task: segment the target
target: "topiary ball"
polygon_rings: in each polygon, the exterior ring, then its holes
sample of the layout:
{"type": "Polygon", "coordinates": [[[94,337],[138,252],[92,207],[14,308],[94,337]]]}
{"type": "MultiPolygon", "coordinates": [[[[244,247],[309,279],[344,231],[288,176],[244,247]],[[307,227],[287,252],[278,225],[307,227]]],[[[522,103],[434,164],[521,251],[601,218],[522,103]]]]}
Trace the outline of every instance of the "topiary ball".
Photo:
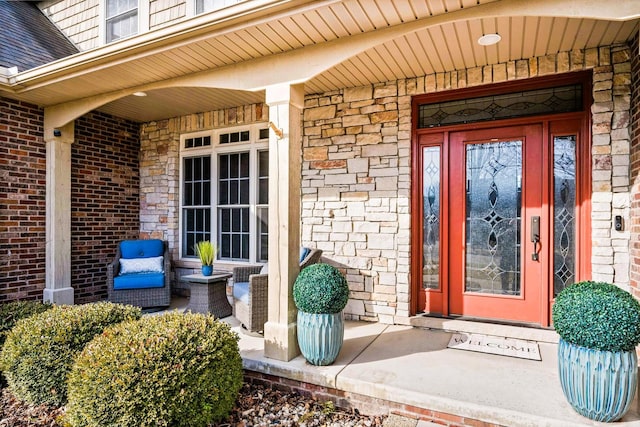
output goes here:
{"type": "Polygon", "coordinates": [[[553,326],[562,339],[575,345],[597,350],[617,352],[634,350],[640,341],[640,303],[629,293],[612,284],[599,282],[585,281],[569,286],[559,293],[555,300],[552,312],[553,326]]]}
{"type": "Polygon", "coordinates": [[[69,403],[66,409],[65,422],[72,427],[89,426],[147,427],[166,426],[178,427],[206,426],[229,416],[243,382],[242,360],[239,351],[237,334],[225,323],[207,315],[174,311],[160,315],[146,316],[138,321],[125,322],[108,329],[89,343],[77,358],[69,377],[69,403]]]}
{"type": "Polygon", "coordinates": [[[336,268],[328,264],[320,263],[316,263],[304,268],[299,274],[294,283],[293,291],[294,301],[298,309],[304,312],[313,314],[326,313],[338,313],[343,310],[347,303],[349,298],[349,289],[347,281],[344,275],[336,268]]]}
{"type": "Polygon", "coordinates": [[[53,304],[32,300],[25,300],[21,301],[16,301],[0,304],[0,348],[4,343],[6,336],[15,325],[17,321],[46,311],[52,308],[53,304]]]}
{"type": "Polygon", "coordinates": [[[127,320],[141,318],[141,308],[105,302],[70,306],[56,306],[42,313],[33,315],[17,322],[14,328],[8,334],[0,355],[0,365],[6,377],[10,389],[15,396],[29,403],[62,406],[67,402],[67,378],[75,358],[82,350],[86,344],[107,327],[127,320]]]}

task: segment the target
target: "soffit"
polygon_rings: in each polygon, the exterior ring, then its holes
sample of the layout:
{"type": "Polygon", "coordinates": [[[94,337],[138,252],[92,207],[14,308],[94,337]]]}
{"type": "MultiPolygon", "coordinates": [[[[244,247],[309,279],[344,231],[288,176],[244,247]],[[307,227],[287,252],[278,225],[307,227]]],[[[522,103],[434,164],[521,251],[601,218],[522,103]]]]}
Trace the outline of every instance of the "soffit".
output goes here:
{"type": "MultiPolygon", "coordinates": [[[[208,26],[200,24],[199,29],[189,32],[182,29],[179,35],[171,36],[171,26],[161,30],[164,39],[157,47],[144,49],[133,44],[135,39],[112,45],[111,51],[116,52],[119,45],[123,46],[122,53],[114,53],[93,64],[89,72],[78,66],[54,78],[34,77],[17,96],[43,106],[57,105],[78,98],[133,88],[299,49],[465,9],[480,8],[493,0],[348,0],[338,1],[290,2],[293,6],[287,10],[281,5],[272,13],[261,12],[255,20],[208,26]]],[[[361,52],[316,76],[304,84],[307,93],[315,93],[379,82],[475,67],[568,51],[626,42],[638,29],[638,20],[620,22],[589,19],[550,17],[497,17],[480,15],[474,18],[427,27],[393,39],[361,52]],[[475,42],[481,35],[493,32],[501,34],[502,40],[497,46],[481,47],[475,42]]],[[[255,92],[197,88],[174,88],[149,91],[145,98],[126,96],[103,106],[99,110],[121,117],[139,121],[147,121],[263,101],[263,91],[255,92]]],[[[219,14],[210,14],[193,21],[200,23],[209,17],[213,22],[219,14]]]]}

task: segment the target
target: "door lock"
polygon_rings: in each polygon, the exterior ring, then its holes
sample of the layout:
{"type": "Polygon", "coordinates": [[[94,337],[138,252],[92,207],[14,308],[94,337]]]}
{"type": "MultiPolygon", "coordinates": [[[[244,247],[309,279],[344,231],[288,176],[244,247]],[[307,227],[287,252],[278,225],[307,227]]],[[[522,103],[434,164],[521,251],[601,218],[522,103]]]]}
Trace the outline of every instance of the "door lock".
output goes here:
{"type": "Polygon", "coordinates": [[[534,262],[539,260],[539,252],[541,248],[540,237],[540,216],[531,216],[531,242],[533,242],[533,252],[531,257],[534,262]]]}

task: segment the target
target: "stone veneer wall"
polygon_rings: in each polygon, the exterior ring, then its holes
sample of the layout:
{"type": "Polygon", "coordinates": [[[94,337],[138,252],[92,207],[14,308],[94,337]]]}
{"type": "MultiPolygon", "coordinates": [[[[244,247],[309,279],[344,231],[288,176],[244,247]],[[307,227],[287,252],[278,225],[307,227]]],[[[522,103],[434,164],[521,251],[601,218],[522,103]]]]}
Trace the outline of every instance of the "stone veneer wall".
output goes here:
{"type": "Polygon", "coordinates": [[[629,222],[629,160],[630,51],[627,45],[559,53],[559,54],[342,90],[306,97],[304,116],[302,233],[304,242],[322,248],[326,257],[346,270],[351,289],[351,298],[345,312],[349,318],[390,323],[404,320],[410,313],[410,220],[411,100],[413,95],[593,68],[594,78],[592,116],[593,145],[592,150],[592,232],[593,238],[592,279],[613,282],[626,289],[629,284],[629,231],[615,232],[611,217],[619,213],[629,222]]]}
{"type": "MultiPolygon", "coordinates": [[[[323,248],[325,259],[346,271],[351,290],[351,298],[345,311],[347,318],[387,323],[404,322],[410,313],[410,216],[411,100],[412,95],[588,69],[593,70],[592,145],[592,279],[613,282],[627,290],[629,286],[629,229],[617,233],[613,228],[613,215],[621,214],[629,224],[630,206],[629,157],[630,147],[629,111],[631,87],[631,52],[628,46],[622,45],[558,54],[469,69],[383,83],[307,96],[305,100],[302,177],[302,244],[323,248]]],[[[169,240],[175,260],[178,240],[179,138],[181,133],[268,120],[267,108],[261,104],[143,124],[141,135],[141,234],[169,240]]]]}
{"type": "MultiPolygon", "coordinates": [[[[167,240],[174,261],[179,259],[180,252],[178,247],[180,234],[179,219],[180,135],[182,134],[224,127],[249,124],[268,121],[268,108],[263,104],[253,104],[244,106],[151,122],[142,125],[140,135],[141,147],[140,170],[140,233],[143,238],[157,238],[167,240]]],[[[180,283],[179,277],[196,271],[195,266],[176,264],[175,273],[178,280],[174,280],[174,289],[179,293],[183,293],[187,286],[180,283]]]]}

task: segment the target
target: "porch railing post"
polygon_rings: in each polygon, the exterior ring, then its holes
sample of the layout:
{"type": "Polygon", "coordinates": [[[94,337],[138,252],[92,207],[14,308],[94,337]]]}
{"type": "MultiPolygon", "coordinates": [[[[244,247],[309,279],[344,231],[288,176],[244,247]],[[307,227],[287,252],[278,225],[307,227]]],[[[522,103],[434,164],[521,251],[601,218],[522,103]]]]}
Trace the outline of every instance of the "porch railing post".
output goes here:
{"type": "Polygon", "coordinates": [[[302,115],[304,98],[303,85],[280,84],[266,88],[266,102],[269,107],[269,119],[272,124],[269,139],[269,263],[268,320],[264,329],[264,352],[267,357],[288,362],[299,354],[296,331],[296,323],[297,311],[293,301],[292,288],[299,269],[300,221],[302,130],[302,115]]]}

